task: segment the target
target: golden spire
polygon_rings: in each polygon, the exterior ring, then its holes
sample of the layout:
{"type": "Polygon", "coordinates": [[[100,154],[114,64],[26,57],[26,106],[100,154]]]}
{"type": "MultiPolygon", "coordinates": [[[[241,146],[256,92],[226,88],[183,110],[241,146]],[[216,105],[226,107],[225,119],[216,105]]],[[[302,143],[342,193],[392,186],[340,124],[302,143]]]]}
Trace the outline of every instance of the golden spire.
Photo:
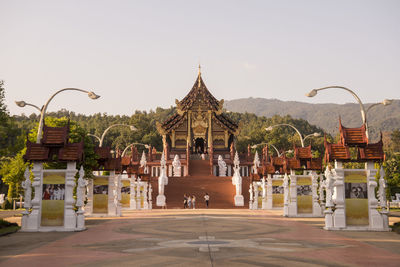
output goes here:
{"type": "Polygon", "coordinates": [[[201,83],[201,66],[199,63],[199,67],[197,68],[199,68],[198,73],[198,86],[200,89],[201,83]]]}

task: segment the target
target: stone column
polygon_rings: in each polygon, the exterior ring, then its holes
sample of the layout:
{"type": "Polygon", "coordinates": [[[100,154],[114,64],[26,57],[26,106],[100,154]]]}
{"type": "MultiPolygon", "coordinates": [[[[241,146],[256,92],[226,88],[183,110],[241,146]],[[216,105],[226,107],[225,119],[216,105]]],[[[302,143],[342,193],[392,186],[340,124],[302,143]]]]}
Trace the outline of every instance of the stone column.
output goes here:
{"type": "Polygon", "coordinates": [[[272,178],[271,174],[268,174],[267,179],[267,202],[266,207],[267,209],[271,209],[273,208],[273,204],[272,189],[272,178]]]}
{"type": "Polygon", "coordinates": [[[297,176],[295,173],[295,171],[291,171],[290,180],[289,200],[288,211],[288,216],[297,216],[297,176]]]}
{"type": "Polygon", "coordinates": [[[32,190],[30,178],[30,174],[29,167],[27,167],[25,171],[24,176],[25,180],[22,182],[22,186],[24,190],[24,206],[25,210],[22,213],[21,229],[25,231],[28,225],[28,220],[30,212],[30,208],[32,207],[31,200],[32,190]]]}
{"type": "Polygon", "coordinates": [[[82,230],[86,229],[85,226],[85,218],[83,208],[87,183],[87,180],[84,179],[84,173],[83,166],[81,166],[79,173],[79,177],[78,181],[77,190],[76,189],[77,196],[76,207],[78,208],[77,215],[77,230],[82,230]]]}
{"type": "Polygon", "coordinates": [[[92,177],[92,179],[88,179],[87,183],[88,182],[86,190],[87,203],[86,204],[84,207],[85,215],[92,215],[93,213],[93,191],[94,181],[92,177]]]}
{"type": "Polygon", "coordinates": [[[289,216],[289,201],[290,203],[289,195],[290,191],[289,190],[289,178],[287,174],[285,173],[283,181],[284,195],[284,210],[283,214],[285,217],[289,216]]]}
{"type": "Polygon", "coordinates": [[[136,183],[136,179],[134,174],[130,180],[130,209],[134,209],[133,210],[137,209],[136,196],[136,189],[135,185],[136,183]]]}
{"type": "Polygon", "coordinates": [[[261,181],[262,191],[262,207],[260,207],[264,210],[267,209],[267,195],[266,180],[264,176],[263,176],[261,181]]]}
{"type": "Polygon", "coordinates": [[[318,176],[315,171],[312,171],[311,175],[312,183],[312,192],[313,210],[313,216],[318,217],[322,216],[322,212],[321,207],[318,201],[318,186],[319,188],[318,180],[318,176]]]}
{"type": "Polygon", "coordinates": [[[74,208],[75,200],[73,195],[73,191],[75,186],[75,175],[77,171],[76,168],[76,162],[67,162],[67,168],[65,176],[65,194],[64,225],[64,229],[67,229],[72,230],[76,229],[77,223],[77,219],[76,214],[74,208]]]}
{"type": "Polygon", "coordinates": [[[258,186],[257,182],[253,182],[254,192],[254,198],[253,205],[253,209],[257,210],[258,208],[258,199],[259,193],[258,186]]]}
{"type": "Polygon", "coordinates": [[[387,228],[387,226],[385,227],[383,219],[381,215],[377,210],[378,206],[378,201],[376,198],[375,193],[375,189],[377,186],[377,182],[376,184],[375,178],[377,171],[374,167],[374,162],[368,162],[364,165],[366,165],[367,183],[369,214],[369,228],[372,230],[381,230],[385,228],[387,228]]]}
{"type": "Polygon", "coordinates": [[[136,206],[138,210],[141,210],[142,209],[141,200],[141,181],[140,177],[138,177],[136,185],[136,191],[137,189],[136,197],[137,201],[136,199],[136,206]]]}
{"type": "Polygon", "coordinates": [[[147,209],[145,210],[149,209],[148,200],[148,187],[147,189],[148,184],[147,182],[143,182],[143,209],[147,209]]]}
{"type": "Polygon", "coordinates": [[[34,190],[34,197],[31,202],[32,208],[32,210],[28,217],[27,224],[23,229],[27,231],[38,230],[40,226],[41,213],[40,205],[41,207],[42,193],[43,171],[43,164],[38,162],[34,162],[32,171],[33,173],[34,179],[32,185],[32,186],[34,190]]]}
{"type": "Polygon", "coordinates": [[[335,170],[336,174],[334,177],[334,194],[333,199],[335,206],[335,210],[333,214],[333,220],[334,228],[337,229],[345,228],[346,226],[345,209],[345,203],[344,180],[344,171],[342,167],[342,162],[335,162],[335,170]]]}
{"type": "Polygon", "coordinates": [[[253,187],[252,183],[250,183],[249,190],[249,209],[253,209],[253,187]]]}
{"type": "Polygon", "coordinates": [[[148,209],[152,210],[152,193],[153,189],[152,191],[152,186],[150,182],[149,182],[148,197],[148,202],[149,204],[148,209]]]}

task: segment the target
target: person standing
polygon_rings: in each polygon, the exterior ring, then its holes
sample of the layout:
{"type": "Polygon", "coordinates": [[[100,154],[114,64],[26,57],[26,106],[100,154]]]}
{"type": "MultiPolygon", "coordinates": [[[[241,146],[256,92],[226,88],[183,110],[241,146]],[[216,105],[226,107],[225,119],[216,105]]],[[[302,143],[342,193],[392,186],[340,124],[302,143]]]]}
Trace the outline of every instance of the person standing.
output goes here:
{"type": "Polygon", "coordinates": [[[188,207],[190,210],[191,206],[192,199],[190,195],[188,197],[188,207]]]}
{"type": "Polygon", "coordinates": [[[184,200],[183,201],[184,205],[184,209],[186,209],[187,205],[187,197],[185,193],[184,196],[184,200]]]}
{"type": "Polygon", "coordinates": [[[192,199],[192,206],[194,210],[195,208],[195,206],[196,198],[193,194],[192,199]]]}
{"type": "Polygon", "coordinates": [[[205,193],[204,199],[205,199],[206,204],[206,208],[210,207],[209,206],[209,204],[210,196],[207,194],[209,193],[205,193]]]}

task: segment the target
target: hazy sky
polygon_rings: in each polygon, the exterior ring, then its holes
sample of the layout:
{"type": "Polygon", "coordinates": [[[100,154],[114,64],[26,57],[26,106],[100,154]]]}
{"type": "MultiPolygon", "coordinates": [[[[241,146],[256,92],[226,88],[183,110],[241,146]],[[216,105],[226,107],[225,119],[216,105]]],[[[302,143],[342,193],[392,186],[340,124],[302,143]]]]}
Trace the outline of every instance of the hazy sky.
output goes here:
{"type": "Polygon", "coordinates": [[[49,107],[49,112],[65,108],[78,113],[90,114],[100,112],[131,115],[134,110],[147,110],[174,105],[175,98],[182,99],[189,91],[195,81],[199,61],[202,66],[202,76],[207,86],[217,99],[229,99],[252,97],[272,98],[319,103],[330,102],[337,103],[354,102],[352,96],[344,91],[332,90],[322,92],[312,99],[304,96],[310,89],[331,85],[341,85],[353,89],[365,103],[379,102],[385,98],[399,98],[400,84],[400,1],[376,0],[294,1],[190,1],[186,0],[178,1],[120,1],[80,1],[11,1],[0,0],[0,78],[6,82],[6,103],[11,114],[30,113],[35,112],[31,107],[19,108],[14,104],[14,100],[23,100],[41,106],[57,90],[67,87],[75,87],[94,91],[102,97],[94,102],[79,92],[64,92],[54,98],[49,107]]]}

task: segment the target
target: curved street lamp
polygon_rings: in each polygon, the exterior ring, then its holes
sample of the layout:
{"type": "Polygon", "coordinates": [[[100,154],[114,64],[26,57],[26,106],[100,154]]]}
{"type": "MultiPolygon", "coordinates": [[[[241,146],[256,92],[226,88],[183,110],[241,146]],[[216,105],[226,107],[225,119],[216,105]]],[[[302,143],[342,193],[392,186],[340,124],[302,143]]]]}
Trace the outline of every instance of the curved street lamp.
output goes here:
{"type": "Polygon", "coordinates": [[[375,103],[371,105],[367,108],[366,113],[368,113],[368,112],[371,108],[382,104],[382,105],[387,106],[387,105],[391,105],[393,101],[393,99],[385,99],[381,102],[377,103],[375,103]]]}
{"type": "Polygon", "coordinates": [[[132,143],[128,145],[123,151],[121,155],[121,157],[124,157],[127,151],[131,146],[136,145],[141,145],[145,146],[146,149],[149,149],[150,147],[151,146],[147,144],[137,143],[132,143]]]}
{"type": "Polygon", "coordinates": [[[77,91],[85,93],[89,96],[88,97],[94,100],[99,98],[100,96],[91,91],[87,91],[82,89],[72,88],[66,88],[59,90],[52,95],[41,109],[35,105],[27,103],[24,101],[15,101],[15,102],[19,107],[23,107],[27,105],[34,107],[40,111],[40,117],[37,135],[37,138],[36,143],[40,143],[40,140],[43,128],[44,117],[48,106],[51,101],[55,96],[61,92],[66,91],[77,91]]]}
{"type": "Polygon", "coordinates": [[[112,128],[118,126],[124,126],[128,127],[133,131],[137,130],[137,128],[136,127],[132,125],[120,124],[114,124],[105,129],[101,137],[99,137],[93,134],[87,134],[87,135],[95,137],[98,141],[99,139],[99,147],[102,147],[105,136],[108,131],[112,128]]]}
{"type": "Polygon", "coordinates": [[[304,148],[304,140],[309,137],[319,137],[321,134],[317,132],[310,134],[303,138],[302,134],[300,132],[297,128],[290,124],[282,123],[283,124],[278,124],[270,126],[264,129],[267,131],[271,131],[274,128],[280,126],[288,126],[292,128],[296,131],[300,138],[302,148],[303,146],[304,148]]]}

